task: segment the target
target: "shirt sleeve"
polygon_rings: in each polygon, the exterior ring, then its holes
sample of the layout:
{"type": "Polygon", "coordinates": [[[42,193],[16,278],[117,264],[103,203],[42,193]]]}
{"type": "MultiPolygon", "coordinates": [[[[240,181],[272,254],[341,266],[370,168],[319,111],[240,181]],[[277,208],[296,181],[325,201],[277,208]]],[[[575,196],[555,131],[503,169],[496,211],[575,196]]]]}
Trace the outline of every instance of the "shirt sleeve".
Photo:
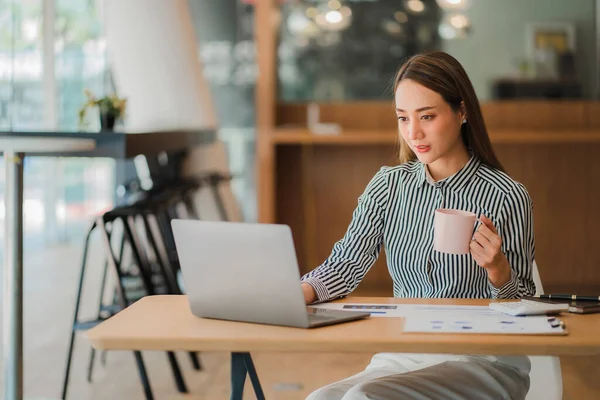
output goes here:
{"type": "Polygon", "coordinates": [[[301,280],[311,285],[315,290],[319,301],[326,301],[338,297],[347,295],[355,289],[375,262],[380,252],[383,241],[384,221],[384,212],[388,194],[386,175],[387,167],[383,167],[375,174],[358,200],[358,204],[353,213],[351,222],[343,238],[336,242],[329,257],[319,266],[302,277],[301,280]]]}
{"type": "Polygon", "coordinates": [[[499,233],[502,240],[502,250],[507,258],[511,268],[511,276],[509,281],[500,288],[496,288],[488,281],[493,299],[512,299],[535,294],[535,287],[532,271],[535,252],[535,246],[533,216],[533,203],[524,185],[518,184],[516,188],[508,194],[501,212],[501,222],[499,233]]]}

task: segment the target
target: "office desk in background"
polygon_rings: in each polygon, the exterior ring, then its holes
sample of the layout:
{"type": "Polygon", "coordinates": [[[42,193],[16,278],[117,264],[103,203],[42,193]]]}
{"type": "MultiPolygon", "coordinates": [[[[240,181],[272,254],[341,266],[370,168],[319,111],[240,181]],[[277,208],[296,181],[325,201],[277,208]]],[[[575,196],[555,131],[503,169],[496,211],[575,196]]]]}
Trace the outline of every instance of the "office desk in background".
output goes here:
{"type": "Polygon", "coordinates": [[[216,136],[214,131],[168,131],[131,133],[115,132],[103,132],[97,133],[41,131],[39,132],[0,132],[0,154],[4,156],[5,168],[5,231],[4,296],[3,300],[4,314],[3,339],[5,344],[3,361],[4,379],[3,400],[21,400],[23,396],[23,307],[22,303],[23,269],[23,164],[25,157],[37,156],[56,157],[104,157],[120,159],[131,158],[141,155],[155,155],[159,153],[182,152],[194,146],[212,142],[216,136]]]}
{"type": "MultiPolygon", "coordinates": [[[[582,315],[567,314],[561,317],[570,332],[567,336],[486,335],[460,334],[424,334],[403,332],[404,318],[374,318],[313,329],[303,329],[197,318],[191,314],[186,296],[151,296],[142,299],[86,333],[93,347],[106,350],[176,350],[199,351],[224,351],[232,353],[232,399],[241,399],[247,369],[255,389],[260,388],[249,353],[253,351],[284,352],[394,352],[517,355],[600,355],[600,314],[582,315]]],[[[427,299],[357,298],[339,300],[343,302],[387,304],[436,304],[459,305],[487,305],[490,300],[460,299],[427,299]]]]}

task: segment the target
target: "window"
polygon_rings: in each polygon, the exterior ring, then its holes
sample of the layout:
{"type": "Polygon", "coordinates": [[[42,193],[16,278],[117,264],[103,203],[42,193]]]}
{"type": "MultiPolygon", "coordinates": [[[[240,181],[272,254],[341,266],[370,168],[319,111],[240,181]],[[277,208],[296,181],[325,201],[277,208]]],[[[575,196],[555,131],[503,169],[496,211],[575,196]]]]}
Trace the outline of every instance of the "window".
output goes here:
{"type": "MultiPolygon", "coordinates": [[[[84,100],[83,89],[91,89],[98,97],[113,90],[106,59],[106,44],[102,34],[102,0],[5,0],[0,10],[0,129],[6,131],[62,130],[78,131],[78,110],[84,100]],[[43,29],[49,23],[53,29],[43,29]]],[[[24,198],[24,221],[25,247],[64,241],[71,237],[81,239],[81,230],[88,226],[92,215],[113,206],[115,161],[108,159],[66,158],[36,158],[25,159],[24,170],[25,187],[24,198]]],[[[4,236],[4,162],[0,166],[0,236],[4,236]]]]}

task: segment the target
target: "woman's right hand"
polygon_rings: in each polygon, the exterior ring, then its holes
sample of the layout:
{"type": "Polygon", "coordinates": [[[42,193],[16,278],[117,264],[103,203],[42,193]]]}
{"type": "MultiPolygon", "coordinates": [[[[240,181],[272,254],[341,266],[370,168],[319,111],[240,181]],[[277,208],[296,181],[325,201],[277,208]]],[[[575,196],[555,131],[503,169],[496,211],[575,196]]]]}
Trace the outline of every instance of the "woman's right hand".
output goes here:
{"type": "Polygon", "coordinates": [[[303,291],[305,302],[306,304],[310,304],[317,300],[317,296],[315,291],[313,287],[310,284],[306,283],[301,283],[302,293],[303,291]]]}

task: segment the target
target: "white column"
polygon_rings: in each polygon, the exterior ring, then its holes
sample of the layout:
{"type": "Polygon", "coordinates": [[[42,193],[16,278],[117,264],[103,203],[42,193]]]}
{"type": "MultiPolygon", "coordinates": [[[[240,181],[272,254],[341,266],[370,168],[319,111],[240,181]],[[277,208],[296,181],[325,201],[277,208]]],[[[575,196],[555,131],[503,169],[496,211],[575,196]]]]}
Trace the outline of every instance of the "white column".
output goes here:
{"type": "Polygon", "coordinates": [[[134,131],[168,129],[214,129],[217,125],[215,113],[208,83],[204,80],[198,54],[198,48],[188,6],[187,0],[106,0],[106,32],[109,61],[114,75],[118,94],[128,98],[128,106],[126,120],[126,129],[134,131]]]}

